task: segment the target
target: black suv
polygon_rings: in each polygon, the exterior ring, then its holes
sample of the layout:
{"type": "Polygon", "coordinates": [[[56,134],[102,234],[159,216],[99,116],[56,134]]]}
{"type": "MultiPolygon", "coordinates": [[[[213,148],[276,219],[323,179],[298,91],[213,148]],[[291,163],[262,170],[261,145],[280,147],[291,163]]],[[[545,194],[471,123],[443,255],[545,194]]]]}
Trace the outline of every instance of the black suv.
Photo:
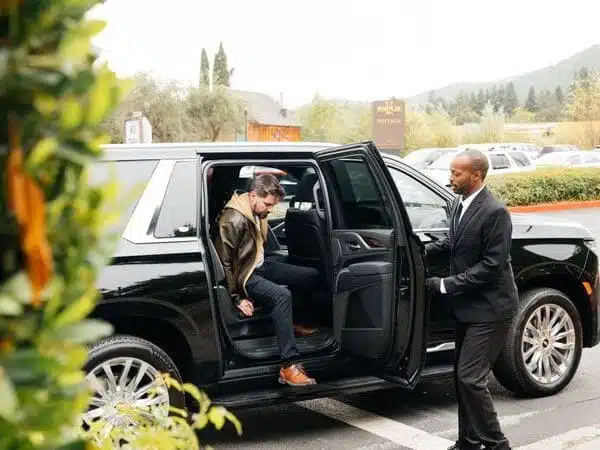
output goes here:
{"type": "MultiPolygon", "coordinates": [[[[396,157],[379,152],[371,142],[340,147],[313,143],[244,143],[123,145],[107,146],[103,160],[92,167],[91,183],[98,183],[116,175],[124,191],[121,221],[115,230],[120,236],[111,264],[102,271],[97,285],[103,297],[92,315],[114,324],[115,334],[92,347],[84,370],[96,391],[87,419],[108,415],[106,405],[121,401],[145,404],[181,406],[185,399],[164,387],[158,373],[166,372],[204,388],[215,402],[230,407],[268,404],[394,386],[413,388],[420,380],[451,376],[454,344],[453,322],[447,297],[428,298],[424,285],[426,275],[447,276],[449,262],[441,258],[426,261],[423,243],[444,237],[448,230],[449,207],[455,195],[396,157]],[[317,268],[322,275],[320,316],[322,327],[318,334],[297,339],[304,366],[319,384],[298,389],[278,384],[278,349],[269,313],[258,309],[252,318],[241,317],[230,301],[222,267],[213,245],[216,217],[234,191],[247,189],[254,175],[264,170],[284,177],[291,192],[269,218],[270,228],[266,251],[269,257],[317,268]],[[160,395],[149,399],[148,392],[154,385],[160,395]]],[[[568,384],[579,366],[582,348],[598,344],[599,262],[593,236],[581,225],[534,216],[513,214],[512,262],[522,302],[494,373],[505,388],[522,395],[537,396],[555,394],[568,384]]]]}

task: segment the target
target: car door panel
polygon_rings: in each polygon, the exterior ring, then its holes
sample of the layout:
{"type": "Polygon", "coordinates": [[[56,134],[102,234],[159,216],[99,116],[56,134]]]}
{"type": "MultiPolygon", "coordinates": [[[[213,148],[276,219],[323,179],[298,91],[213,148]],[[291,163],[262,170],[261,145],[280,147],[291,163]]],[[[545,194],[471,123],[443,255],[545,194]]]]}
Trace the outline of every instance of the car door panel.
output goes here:
{"type": "Polygon", "coordinates": [[[332,224],[331,235],[333,275],[333,297],[334,336],[344,351],[381,376],[407,386],[414,386],[419,376],[424,361],[428,318],[425,304],[422,250],[415,246],[409,247],[406,233],[410,231],[406,214],[400,199],[390,187],[392,180],[376,148],[370,143],[324,151],[317,158],[322,168],[325,199],[329,202],[332,224]]]}

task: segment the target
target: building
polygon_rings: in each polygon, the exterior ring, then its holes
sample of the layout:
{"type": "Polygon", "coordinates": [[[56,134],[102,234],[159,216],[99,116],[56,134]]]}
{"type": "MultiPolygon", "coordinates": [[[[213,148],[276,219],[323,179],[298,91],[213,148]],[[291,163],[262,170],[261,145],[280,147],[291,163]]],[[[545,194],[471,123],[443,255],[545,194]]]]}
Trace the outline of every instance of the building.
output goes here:
{"type": "Polygon", "coordinates": [[[257,142],[274,141],[300,141],[301,124],[293,112],[287,110],[283,105],[283,98],[278,102],[264,93],[236,90],[232,90],[231,92],[242,99],[246,105],[245,114],[245,126],[246,132],[242,132],[237,136],[237,140],[245,140],[257,142]]]}

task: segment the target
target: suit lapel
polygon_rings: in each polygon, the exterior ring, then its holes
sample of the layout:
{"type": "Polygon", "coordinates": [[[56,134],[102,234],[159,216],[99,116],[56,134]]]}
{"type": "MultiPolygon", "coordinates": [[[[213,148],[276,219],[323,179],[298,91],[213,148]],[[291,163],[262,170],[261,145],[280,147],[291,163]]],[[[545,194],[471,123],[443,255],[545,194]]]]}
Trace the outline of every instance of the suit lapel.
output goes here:
{"type": "Polygon", "coordinates": [[[473,200],[471,204],[463,214],[463,216],[459,223],[454,232],[454,237],[453,241],[454,246],[456,245],[469,222],[473,216],[477,211],[487,196],[488,193],[487,188],[484,188],[473,200]]]}

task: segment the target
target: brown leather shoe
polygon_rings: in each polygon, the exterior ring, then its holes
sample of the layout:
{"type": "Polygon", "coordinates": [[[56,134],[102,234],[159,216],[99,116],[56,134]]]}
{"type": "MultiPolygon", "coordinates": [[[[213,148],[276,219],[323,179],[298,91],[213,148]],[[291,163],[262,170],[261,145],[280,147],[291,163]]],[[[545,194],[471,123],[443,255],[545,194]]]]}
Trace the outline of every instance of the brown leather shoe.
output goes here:
{"type": "Polygon", "coordinates": [[[278,380],[280,384],[286,384],[292,386],[304,386],[317,384],[316,383],[315,379],[308,377],[305,371],[299,364],[294,364],[288,367],[281,367],[278,380]]]}
{"type": "Polygon", "coordinates": [[[293,326],[295,335],[299,337],[305,337],[310,336],[317,333],[319,330],[319,328],[310,328],[303,325],[298,324],[294,324],[293,326]]]}

